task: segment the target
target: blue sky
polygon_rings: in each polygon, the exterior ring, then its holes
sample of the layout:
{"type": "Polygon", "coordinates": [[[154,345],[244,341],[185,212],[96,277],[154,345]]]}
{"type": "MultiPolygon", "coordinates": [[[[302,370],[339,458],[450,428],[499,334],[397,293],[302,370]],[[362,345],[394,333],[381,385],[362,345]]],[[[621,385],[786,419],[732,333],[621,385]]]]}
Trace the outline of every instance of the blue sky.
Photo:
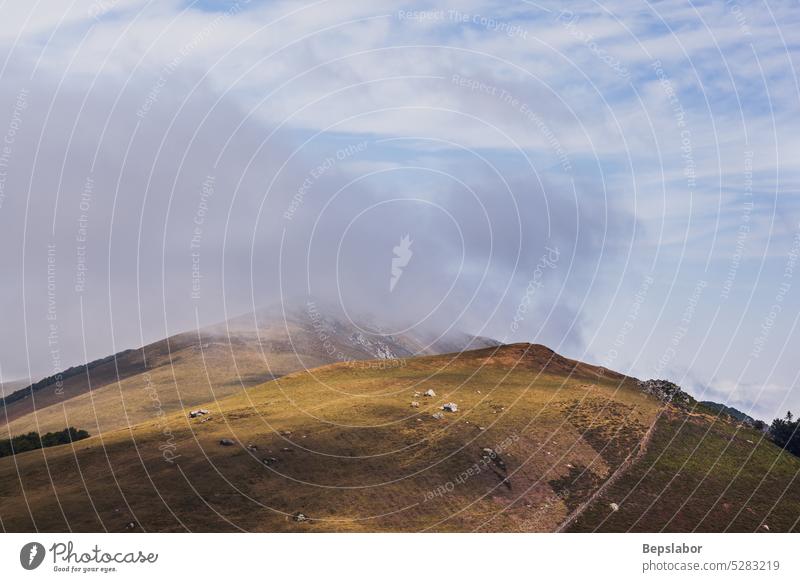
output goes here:
{"type": "Polygon", "coordinates": [[[148,341],[272,301],[282,293],[300,297],[307,291],[379,312],[388,319],[432,319],[508,340],[543,342],[563,353],[644,377],[668,377],[692,391],[768,418],[800,405],[795,362],[800,267],[793,267],[800,229],[798,34],[800,15],[792,2],[577,2],[564,5],[545,2],[459,2],[457,9],[433,2],[152,2],[103,0],[5,8],[0,33],[3,117],[11,123],[21,89],[28,89],[0,216],[7,271],[21,274],[0,288],[0,302],[13,314],[9,326],[27,341],[5,338],[0,370],[6,379],[48,373],[54,360],[47,349],[42,257],[49,242],[58,245],[61,357],[69,364],[148,341]],[[191,256],[186,241],[197,209],[199,184],[213,173],[216,195],[203,234],[204,293],[198,301],[186,301],[191,256]],[[87,176],[94,179],[96,193],[90,212],[89,283],[82,295],[69,288],[75,269],[75,225],[87,176]],[[387,295],[385,265],[403,234],[412,234],[415,253],[397,290],[387,295]],[[315,178],[289,221],[283,215],[303,181],[332,155],[336,162],[315,178]],[[81,334],[80,301],[99,305],[88,334],[81,334]],[[560,252],[558,263],[536,274],[541,257],[555,246],[560,252]],[[510,326],[523,303],[526,316],[510,326]]]}

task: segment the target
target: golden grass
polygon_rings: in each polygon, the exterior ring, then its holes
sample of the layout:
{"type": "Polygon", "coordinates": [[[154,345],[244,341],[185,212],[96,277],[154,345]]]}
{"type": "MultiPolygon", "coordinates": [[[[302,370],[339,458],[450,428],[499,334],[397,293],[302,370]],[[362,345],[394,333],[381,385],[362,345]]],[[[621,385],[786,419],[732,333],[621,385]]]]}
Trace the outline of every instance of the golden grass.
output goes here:
{"type": "Polygon", "coordinates": [[[144,421],[132,428],[108,432],[70,445],[0,459],[0,516],[5,530],[125,531],[132,521],[137,531],[222,531],[242,529],[253,531],[551,531],[615,469],[623,451],[654,419],[660,403],[638,391],[624,377],[599,375],[597,369],[581,365],[570,378],[563,373],[570,361],[560,359],[550,370],[549,354],[511,345],[490,357],[491,350],[412,359],[403,367],[385,370],[341,364],[293,374],[202,405],[212,411],[210,419],[188,419],[182,412],[144,421]],[[483,447],[500,448],[506,471],[481,460],[483,447]],[[460,410],[436,421],[432,416],[445,401],[456,401],[460,410]],[[178,457],[173,464],[163,460],[164,448],[178,457]],[[430,388],[436,390],[436,398],[413,396],[430,388]],[[290,517],[298,511],[312,519],[301,523],[290,517]],[[222,437],[237,441],[235,446],[220,446],[222,437]],[[261,459],[276,457],[276,464],[267,467],[261,459]],[[411,408],[411,400],[420,401],[420,408],[411,408]],[[479,471],[460,479],[477,465],[479,471]]]}

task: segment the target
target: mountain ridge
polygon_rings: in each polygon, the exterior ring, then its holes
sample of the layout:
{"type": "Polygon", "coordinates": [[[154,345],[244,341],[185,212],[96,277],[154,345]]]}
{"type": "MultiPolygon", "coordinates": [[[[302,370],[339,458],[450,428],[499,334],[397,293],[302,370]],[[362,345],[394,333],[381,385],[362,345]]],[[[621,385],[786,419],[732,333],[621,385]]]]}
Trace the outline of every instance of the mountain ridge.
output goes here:
{"type": "Polygon", "coordinates": [[[382,359],[399,359],[500,344],[494,340],[453,331],[449,336],[431,338],[421,333],[385,334],[371,333],[358,323],[344,319],[334,310],[314,303],[314,310],[297,307],[288,310],[280,306],[271,306],[193,331],[179,333],[135,349],[129,349],[73,367],[35,382],[0,399],[4,420],[10,431],[19,434],[33,430],[61,430],[66,419],[94,434],[122,427],[153,415],[151,401],[157,401],[159,410],[172,411],[231,394],[246,387],[293,372],[336,362],[382,359]],[[69,409],[79,411],[70,416],[69,409]]]}

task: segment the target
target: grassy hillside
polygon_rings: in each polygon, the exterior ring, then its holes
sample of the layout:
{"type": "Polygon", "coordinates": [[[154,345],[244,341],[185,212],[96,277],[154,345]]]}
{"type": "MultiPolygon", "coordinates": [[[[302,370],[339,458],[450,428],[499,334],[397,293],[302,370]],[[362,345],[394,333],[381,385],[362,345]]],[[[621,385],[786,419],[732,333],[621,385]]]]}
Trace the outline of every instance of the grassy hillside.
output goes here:
{"type": "Polygon", "coordinates": [[[211,414],[192,419],[176,413],[76,443],[0,459],[0,518],[6,531],[403,531],[556,531],[568,523],[570,530],[585,531],[725,529],[756,530],[765,514],[771,532],[796,528],[800,499],[792,477],[800,470],[800,461],[708,414],[687,414],[641,391],[636,381],[605,370],[567,360],[540,346],[520,344],[459,354],[409,359],[403,367],[380,369],[365,363],[331,365],[286,376],[204,405],[211,414]],[[456,402],[458,412],[441,411],[442,403],[456,402]],[[422,396],[428,388],[437,392],[434,397],[422,396]]]}
{"type": "Polygon", "coordinates": [[[5,405],[1,416],[8,421],[3,433],[13,435],[32,431],[45,432],[75,425],[95,435],[147,420],[164,411],[171,411],[231,394],[241,389],[240,376],[247,386],[271,378],[259,350],[247,345],[236,346],[223,336],[206,336],[200,339],[190,334],[182,334],[137,350],[128,350],[115,358],[107,358],[64,379],[62,388],[52,383],[5,405]]]}
{"type": "Polygon", "coordinates": [[[3,434],[10,435],[59,430],[71,424],[98,435],[234,394],[240,390],[289,373],[341,361],[390,357],[403,358],[418,353],[431,353],[443,349],[461,350],[470,345],[493,345],[493,340],[458,334],[432,341],[409,335],[387,336],[365,334],[349,322],[338,319],[314,305],[306,310],[295,310],[290,313],[267,311],[235,318],[228,322],[204,328],[200,332],[179,334],[136,350],[130,350],[64,371],[60,378],[53,377],[38,382],[31,387],[8,396],[0,407],[0,422],[8,425],[3,434]]]}
{"type": "Polygon", "coordinates": [[[646,454],[618,481],[611,486],[571,527],[569,531],[698,531],[709,532],[800,531],[800,459],[781,450],[763,437],[762,433],[721,419],[711,414],[687,414],[671,409],[660,416],[646,454]],[[609,509],[611,503],[617,503],[620,509],[615,512],[609,509]]]}
{"type": "Polygon", "coordinates": [[[0,458],[0,517],[6,530],[125,530],[132,521],[136,530],[372,531],[419,530],[551,531],[614,470],[643,436],[660,406],[655,399],[640,393],[629,379],[564,359],[539,346],[516,345],[494,350],[481,350],[458,355],[410,359],[405,367],[380,370],[369,366],[341,364],[290,375],[207,405],[212,415],[193,419],[177,414],[75,444],[15,456],[16,464],[0,458]],[[459,410],[434,419],[443,402],[457,402],[459,410]],[[162,451],[167,448],[177,457],[174,463],[165,462],[162,451]],[[311,518],[305,522],[291,518],[298,511],[311,518]],[[431,388],[436,397],[413,396],[431,388]],[[220,446],[223,437],[235,441],[234,446],[220,446]],[[485,458],[484,448],[492,448],[498,455],[485,458]]]}

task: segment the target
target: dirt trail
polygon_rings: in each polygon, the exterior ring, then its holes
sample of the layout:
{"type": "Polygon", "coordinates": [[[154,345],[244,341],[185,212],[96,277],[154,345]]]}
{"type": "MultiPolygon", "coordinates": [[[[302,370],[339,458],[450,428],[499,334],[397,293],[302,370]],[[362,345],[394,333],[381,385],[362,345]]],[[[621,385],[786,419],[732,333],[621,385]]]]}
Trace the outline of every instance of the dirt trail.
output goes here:
{"type": "Polygon", "coordinates": [[[554,532],[560,533],[566,531],[582,514],[586,509],[596,501],[616,482],[621,478],[634,463],[644,456],[654,433],[657,423],[664,411],[664,408],[657,414],[655,419],[637,446],[626,458],[608,479],[584,502],[571,513],[554,532]]]}

